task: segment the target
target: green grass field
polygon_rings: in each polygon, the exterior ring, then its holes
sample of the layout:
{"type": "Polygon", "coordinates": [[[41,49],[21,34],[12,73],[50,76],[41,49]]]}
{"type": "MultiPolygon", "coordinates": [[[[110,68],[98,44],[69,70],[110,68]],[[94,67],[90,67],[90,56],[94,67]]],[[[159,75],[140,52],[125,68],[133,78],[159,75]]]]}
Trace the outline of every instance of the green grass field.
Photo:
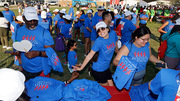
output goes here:
{"type": "MultiPolygon", "coordinates": [[[[157,58],[157,50],[159,46],[159,37],[160,35],[158,31],[157,30],[161,25],[162,24],[155,22],[151,22],[153,23],[148,22],[147,26],[149,27],[152,33],[150,42],[152,54],[156,56],[157,58]]],[[[2,45],[0,45],[0,50],[3,50],[1,51],[0,52],[0,68],[13,68],[13,56],[12,56],[8,54],[4,54],[4,50],[5,51],[2,47],[2,45]]],[[[68,70],[67,67],[62,64],[63,67],[65,72],[61,73],[55,71],[51,71],[50,76],[55,79],[63,81],[68,80],[71,76],[71,75],[68,70]]],[[[148,61],[146,72],[146,74],[143,81],[144,83],[149,81],[153,78],[154,78],[156,74],[159,70],[155,68],[155,65],[153,63],[149,62],[148,61]]],[[[84,45],[82,45],[78,42],[77,41],[78,46],[76,51],[78,58],[78,62],[81,63],[82,63],[85,58],[84,55],[84,45]]],[[[94,80],[93,77],[88,76],[87,69],[88,71],[87,67],[90,65],[88,64],[84,70],[80,72],[80,75],[78,79],[87,79],[94,80]]],[[[65,58],[62,58],[64,52],[57,52],[58,55],[61,61],[61,63],[65,62],[65,58]]],[[[53,13],[52,11],[57,8],[61,10],[63,8],[61,7],[54,7],[56,6],[50,8],[52,15],[53,13]]],[[[116,68],[116,67],[113,66],[111,62],[111,67],[110,67],[113,74],[116,68]]],[[[17,17],[18,14],[18,10],[16,9],[12,9],[17,17]]],[[[13,40],[9,41],[9,43],[12,47],[12,41],[13,40]]],[[[55,34],[54,34],[53,35],[54,40],[56,36],[55,34]]],[[[74,10],[75,13],[77,11],[75,7],[74,10]]],[[[67,11],[65,12],[68,12],[69,8],[66,8],[67,11]]],[[[94,8],[93,9],[96,13],[96,9],[94,8]]],[[[87,10],[84,11],[87,12],[87,10]]],[[[10,9],[11,11],[11,8],[10,9]]],[[[114,56],[115,58],[115,55],[114,56]]]]}

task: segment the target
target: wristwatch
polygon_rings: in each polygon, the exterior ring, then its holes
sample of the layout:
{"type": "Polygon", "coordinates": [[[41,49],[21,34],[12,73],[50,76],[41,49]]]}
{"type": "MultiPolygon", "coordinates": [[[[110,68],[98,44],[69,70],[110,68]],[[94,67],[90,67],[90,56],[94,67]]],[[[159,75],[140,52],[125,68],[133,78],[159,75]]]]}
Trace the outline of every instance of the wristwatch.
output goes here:
{"type": "Polygon", "coordinates": [[[43,55],[42,54],[41,50],[40,52],[39,50],[39,56],[43,55]]]}

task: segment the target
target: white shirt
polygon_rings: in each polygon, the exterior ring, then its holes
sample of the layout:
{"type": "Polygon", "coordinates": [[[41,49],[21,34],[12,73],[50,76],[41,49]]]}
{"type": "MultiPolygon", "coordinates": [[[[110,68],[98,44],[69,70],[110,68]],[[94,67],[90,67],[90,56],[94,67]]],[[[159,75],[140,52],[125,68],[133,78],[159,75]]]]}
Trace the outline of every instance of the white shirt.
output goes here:
{"type": "Polygon", "coordinates": [[[0,17],[0,27],[8,28],[8,24],[6,23],[10,22],[4,17],[0,17]]]}

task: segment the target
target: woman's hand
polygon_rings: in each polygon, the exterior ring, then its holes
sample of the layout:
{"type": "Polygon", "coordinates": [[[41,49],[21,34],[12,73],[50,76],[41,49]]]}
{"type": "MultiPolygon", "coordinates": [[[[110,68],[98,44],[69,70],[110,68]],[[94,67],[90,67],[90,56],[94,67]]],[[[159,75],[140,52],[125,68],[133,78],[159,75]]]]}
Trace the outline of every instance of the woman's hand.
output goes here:
{"type": "Polygon", "coordinates": [[[32,51],[25,53],[25,56],[30,59],[34,58],[38,56],[39,56],[39,51],[32,51]]]}
{"type": "Polygon", "coordinates": [[[71,66],[73,67],[73,71],[81,71],[83,68],[76,66],[71,66]]]}

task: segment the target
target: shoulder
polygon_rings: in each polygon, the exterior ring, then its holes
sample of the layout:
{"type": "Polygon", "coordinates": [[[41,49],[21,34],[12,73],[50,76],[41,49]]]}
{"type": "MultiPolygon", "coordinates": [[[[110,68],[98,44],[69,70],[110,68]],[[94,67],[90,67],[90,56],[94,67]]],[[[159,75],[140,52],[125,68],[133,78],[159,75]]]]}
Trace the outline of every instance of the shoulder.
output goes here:
{"type": "Polygon", "coordinates": [[[132,44],[130,43],[132,42],[127,42],[123,44],[129,49],[132,44]]]}
{"type": "Polygon", "coordinates": [[[177,74],[180,72],[178,70],[168,69],[161,69],[161,71],[159,72],[162,77],[167,78],[171,78],[177,76],[177,74]]]}

